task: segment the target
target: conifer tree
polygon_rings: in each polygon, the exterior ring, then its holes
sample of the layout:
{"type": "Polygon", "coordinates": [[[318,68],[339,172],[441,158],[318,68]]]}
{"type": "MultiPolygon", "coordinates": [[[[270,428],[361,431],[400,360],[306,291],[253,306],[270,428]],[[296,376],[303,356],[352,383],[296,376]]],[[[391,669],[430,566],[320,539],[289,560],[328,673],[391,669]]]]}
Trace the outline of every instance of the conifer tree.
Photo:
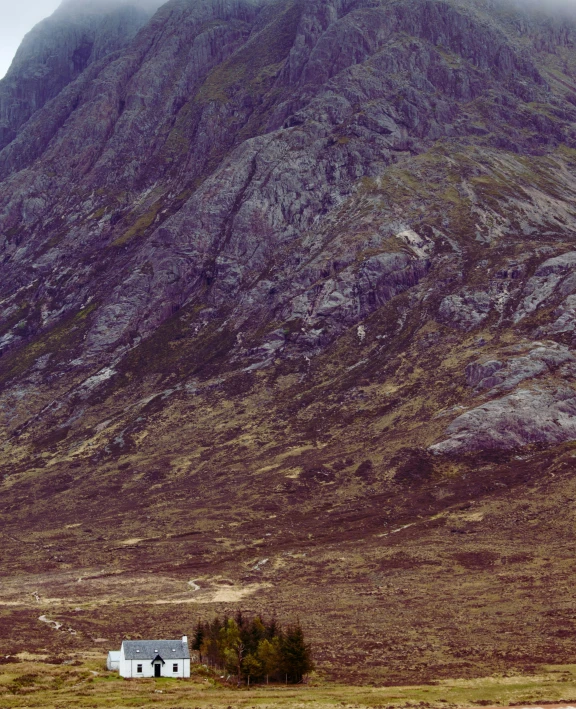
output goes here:
{"type": "Polygon", "coordinates": [[[266,638],[260,641],[257,651],[257,657],[261,664],[263,673],[266,677],[266,681],[268,684],[270,675],[277,673],[280,669],[282,660],[280,638],[276,636],[270,640],[266,638]]]}
{"type": "Polygon", "coordinates": [[[236,620],[230,618],[226,625],[220,629],[220,641],[221,653],[225,661],[227,670],[236,673],[239,685],[241,681],[242,671],[242,663],[245,653],[245,646],[236,620]]]}
{"type": "Polygon", "coordinates": [[[304,675],[314,669],[314,665],[312,661],[310,645],[305,642],[303,632],[300,624],[288,628],[281,641],[282,670],[290,681],[296,683],[301,681],[304,675]]]}
{"type": "Polygon", "coordinates": [[[203,624],[199,620],[196,627],[196,628],[192,645],[192,649],[199,653],[199,662],[202,663],[202,647],[205,636],[205,632],[203,624]]]}
{"type": "Polygon", "coordinates": [[[270,640],[275,637],[280,635],[280,628],[277,621],[275,614],[271,620],[266,626],[266,637],[270,640]]]}
{"type": "Polygon", "coordinates": [[[251,653],[249,653],[244,657],[242,664],[242,668],[247,677],[247,684],[249,685],[251,676],[256,678],[262,676],[263,672],[262,664],[258,658],[251,653]]]}
{"type": "Polygon", "coordinates": [[[234,618],[223,618],[215,617],[212,621],[198,622],[193,637],[192,648],[199,653],[200,661],[204,661],[211,666],[222,668],[237,676],[238,684],[244,675],[248,682],[266,677],[267,684],[270,678],[284,676],[292,682],[298,682],[313,668],[310,645],[305,642],[301,625],[291,626],[285,632],[275,618],[268,622],[264,621],[260,616],[249,618],[238,612],[234,618]]]}

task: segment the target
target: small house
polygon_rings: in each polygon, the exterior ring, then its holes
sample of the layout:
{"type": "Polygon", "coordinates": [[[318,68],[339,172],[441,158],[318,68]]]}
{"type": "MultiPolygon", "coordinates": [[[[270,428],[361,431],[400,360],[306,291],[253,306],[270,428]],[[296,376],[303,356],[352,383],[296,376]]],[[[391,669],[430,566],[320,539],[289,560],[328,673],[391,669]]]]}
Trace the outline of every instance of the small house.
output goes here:
{"type": "Polygon", "coordinates": [[[121,655],[120,651],[110,651],[108,654],[107,661],[106,665],[108,670],[119,670],[120,659],[120,655],[121,655]]]}
{"type": "Polygon", "coordinates": [[[178,640],[123,640],[119,654],[119,675],[126,678],[154,677],[190,678],[190,656],[187,635],[178,640]]]}

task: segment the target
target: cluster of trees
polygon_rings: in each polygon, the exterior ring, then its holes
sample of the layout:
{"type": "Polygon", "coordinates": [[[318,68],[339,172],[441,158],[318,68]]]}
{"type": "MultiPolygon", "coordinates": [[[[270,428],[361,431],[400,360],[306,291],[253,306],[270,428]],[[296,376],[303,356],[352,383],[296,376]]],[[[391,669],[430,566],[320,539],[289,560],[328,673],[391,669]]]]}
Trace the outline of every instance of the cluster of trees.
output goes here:
{"type": "Polygon", "coordinates": [[[221,669],[237,677],[239,684],[244,677],[249,685],[251,681],[273,680],[298,684],[313,667],[310,645],[305,642],[303,630],[299,624],[282,628],[274,618],[267,622],[258,617],[248,618],[239,613],[233,618],[216,618],[210,622],[198,622],[191,649],[198,651],[200,661],[221,669]]]}

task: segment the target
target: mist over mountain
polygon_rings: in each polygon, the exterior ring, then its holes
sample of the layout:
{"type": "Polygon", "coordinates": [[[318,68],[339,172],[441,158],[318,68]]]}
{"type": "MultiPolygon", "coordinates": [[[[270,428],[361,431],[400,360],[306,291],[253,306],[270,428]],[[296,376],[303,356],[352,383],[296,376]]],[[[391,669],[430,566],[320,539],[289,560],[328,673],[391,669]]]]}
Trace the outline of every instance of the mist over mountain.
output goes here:
{"type": "Polygon", "coordinates": [[[417,682],[571,661],[575,648],[571,611],[576,385],[576,23],[567,7],[477,0],[171,0],[157,9],[141,5],[68,3],[29,33],[0,89],[0,430],[3,603],[20,603],[16,625],[10,604],[0,628],[0,652],[18,642],[62,651],[89,647],[93,637],[118,638],[147,624],[178,635],[192,608],[207,616],[248,605],[251,610],[303,617],[326,675],[362,681],[417,682]],[[38,606],[22,600],[24,582],[29,592],[59,600],[62,618],[85,597],[96,605],[75,636],[37,627],[38,606]]]}
{"type": "Polygon", "coordinates": [[[151,13],[158,9],[162,5],[164,4],[163,0],[62,0],[58,11],[64,11],[77,10],[81,8],[88,8],[97,11],[104,9],[109,9],[124,5],[135,6],[151,13]]]}
{"type": "Polygon", "coordinates": [[[521,11],[524,10],[534,10],[542,12],[544,14],[552,15],[560,13],[572,13],[576,12],[576,2],[573,0],[511,0],[511,4],[521,11]]]}
{"type": "Polygon", "coordinates": [[[126,45],[161,3],[151,0],[65,0],[52,16],[42,21],[27,34],[19,49],[5,78],[0,81],[0,148],[13,140],[20,126],[48,100],[54,97],[90,64],[126,45]]]}

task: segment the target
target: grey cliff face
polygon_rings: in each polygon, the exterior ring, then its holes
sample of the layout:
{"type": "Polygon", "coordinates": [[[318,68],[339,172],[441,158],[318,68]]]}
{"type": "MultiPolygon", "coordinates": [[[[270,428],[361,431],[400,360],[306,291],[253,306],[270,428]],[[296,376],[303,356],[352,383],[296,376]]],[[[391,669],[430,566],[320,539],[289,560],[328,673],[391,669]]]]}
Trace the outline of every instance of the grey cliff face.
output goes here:
{"type": "MultiPolygon", "coordinates": [[[[442,432],[431,427],[421,444],[439,453],[557,442],[574,437],[572,376],[576,273],[573,237],[576,229],[574,153],[576,146],[572,63],[576,36],[574,20],[542,20],[526,11],[482,2],[339,0],[171,0],[151,17],[127,4],[102,8],[67,5],[28,36],[7,78],[0,85],[0,298],[0,343],[6,375],[3,399],[12,431],[43,421],[80,436],[94,390],[109,383],[176,322],[190,348],[204,347],[209,334],[218,340],[220,384],[237,372],[269,371],[343,353],[358,361],[326,367],[347,372],[382,359],[381,370],[402,371],[402,363],[434,350],[435,361],[416,365],[423,389],[449,360],[440,343],[451,342],[468,409],[442,432]],[[57,356],[44,345],[71,322],[81,337],[57,356]],[[27,408],[9,407],[26,376],[27,408]],[[33,353],[25,371],[12,364],[20,351],[33,353]],[[473,336],[483,341],[471,359],[469,349],[473,336]],[[60,378],[71,371],[70,388],[64,393],[60,378]],[[541,416],[531,424],[528,412],[538,405],[541,416]],[[512,342],[525,349],[519,354],[505,348],[512,342]]],[[[444,411],[441,394],[422,426],[444,411]]]]}

